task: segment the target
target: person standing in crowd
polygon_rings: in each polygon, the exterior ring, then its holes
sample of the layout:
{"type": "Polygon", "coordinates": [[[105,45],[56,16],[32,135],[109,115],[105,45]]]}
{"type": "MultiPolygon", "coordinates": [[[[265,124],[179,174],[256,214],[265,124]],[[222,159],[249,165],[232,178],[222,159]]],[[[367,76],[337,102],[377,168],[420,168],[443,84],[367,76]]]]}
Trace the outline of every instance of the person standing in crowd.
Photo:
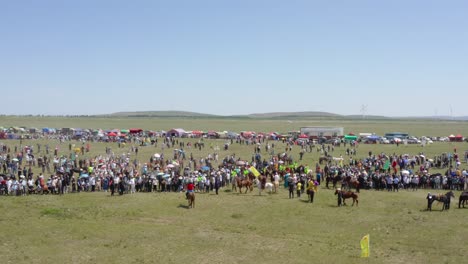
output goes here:
{"type": "Polygon", "coordinates": [[[342,197],[343,199],[342,195],[343,197],[341,190],[341,188],[338,188],[336,189],[337,193],[338,198],[337,196],[338,207],[341,207],[342,205],[342,197]]]}
{"type": "Polygon", "coordinates": [[[274,191],[276,194],[279,188],[279,183],[280,177],[277,171],[276,171],[274,175],[274,191]]]}
{"type": "Polygon", "coordinates": [[[301,181],[298,181],[296,185],[296,190],[297,198],[300,198],[301,194],[301,191],[302,185],[301,181]]]}
{"type": "Polygon", "coordinates": [[[110,176],[112,177],[109,177],[109,187],[111,192],[111,196],[114,196],[115,188],[115,182],[114,177],[110,176]]]}
{"type": "Polygon", "coordinates": [[[394,175],[393,178],[393,191],[396,192],[394,191],[398,192],[399,190],[399,185],[400,181],[397,175],[394,175]]]}
{"type": "Polygon", "coordinates": [[[431,209],[433,201],[433,196],[430,192],[428,193],[426,198],[428,203],[427,206],[427,210],[430,211],[431,211],[432,207],[431,209]]]}
{"type": "Polygon", "coordinates": [[[293,176],[292,176],[288,178],[289,197],[289,199],[293,199],[294,197],[294,193],[296,186],[296,184],[293,176]]]}
{"type": "Polygon", "coordinates": [[[307,192],[308,196],[309,194],[309,199],[310,203],[313,203],[315,194],[317,192],[318,188],[318,183],[313,180],[314,179],[309,179],[308,183],[307,192]]]}

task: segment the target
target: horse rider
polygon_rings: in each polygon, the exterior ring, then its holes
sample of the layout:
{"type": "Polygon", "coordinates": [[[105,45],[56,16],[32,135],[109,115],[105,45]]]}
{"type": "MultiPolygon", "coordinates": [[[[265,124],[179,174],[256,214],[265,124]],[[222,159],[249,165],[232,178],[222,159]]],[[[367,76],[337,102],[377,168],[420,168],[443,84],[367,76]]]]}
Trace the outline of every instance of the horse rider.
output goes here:
{"type": "Polygon", "coordinates": [[[187,185],[186,198],[188,201],[188,195],[189,193],[193,193],[195,188],[194,183],[193,185],[193,180],[190,179],[188,184],[187,185]]]}

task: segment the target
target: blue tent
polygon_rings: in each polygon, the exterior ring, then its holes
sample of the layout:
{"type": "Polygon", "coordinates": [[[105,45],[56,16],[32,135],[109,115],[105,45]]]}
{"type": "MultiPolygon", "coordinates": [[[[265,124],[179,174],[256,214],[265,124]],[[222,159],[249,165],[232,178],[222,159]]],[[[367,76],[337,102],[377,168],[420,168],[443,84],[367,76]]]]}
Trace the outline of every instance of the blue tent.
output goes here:
{"type": "Polygon", "coordinates": [[[381,137],[376,135],[373,135],[366,137],[367,140],[372,141],[378,141],[380,138],[381,137]]]}

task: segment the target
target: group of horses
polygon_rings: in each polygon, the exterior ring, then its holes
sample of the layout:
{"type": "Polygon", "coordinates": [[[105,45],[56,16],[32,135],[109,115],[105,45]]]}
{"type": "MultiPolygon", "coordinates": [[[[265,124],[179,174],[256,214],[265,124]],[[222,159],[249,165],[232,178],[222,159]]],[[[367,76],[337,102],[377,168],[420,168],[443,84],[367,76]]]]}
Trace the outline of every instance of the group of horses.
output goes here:
{"type": "MultiPolygon", "coordinates": [[[[447,210],[450,209],[451,198],[455,198],[453,191],[450,191],[444,194],[438,194],[434,195],[428,194],[427,201],[428,199],[428,206],[427,210],[432,212],[432,206],[433,202],[437,201],[440,203],[442,203],[442,207],[441,211],[447,210]]],[[[465,191],[460,195],[459,200],[458,208],[462,208],[461,207],[465,208],[465,202],[468,201],[468,191],[465,191]]]]}

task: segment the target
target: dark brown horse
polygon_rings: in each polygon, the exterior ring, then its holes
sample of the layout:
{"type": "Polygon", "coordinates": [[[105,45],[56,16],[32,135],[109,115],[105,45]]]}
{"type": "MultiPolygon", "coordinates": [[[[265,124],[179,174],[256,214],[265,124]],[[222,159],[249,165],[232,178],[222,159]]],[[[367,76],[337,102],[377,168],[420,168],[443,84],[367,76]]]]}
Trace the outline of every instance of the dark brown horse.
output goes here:
{"type": "Polygon", "coordinates": [[[428,208],[429,211],[433,210],[432,209],[432,203],[435,201],[442,203],[442,207],[441,211],[447,210],[451,208],[450,207],[451,198],[455,198],[454,193],[451,191],[450,191],[445,194],[433,195],[429,201],[428,208]]]}
{"type": "Polygon", "coordinates": [[[459,207],[460,209],[462,205],[464,209],[465,207],[465,202],[468,201],[468,191],[466,191],[462,193],[459,198],[459,207]]]}
{"type": "Polygon", "coordinates": [[[344,178],[343,183],[343,188],[347,190],[347,191],[351,191],[352,188],[355,188],[357,193],[359,193],[359,181],[355,180],[350,176],[348,176],[344,178]]]}
{"type": "Polygon", "coordinates": [[[355,202],[357,207],[358,205],[358,194],[355,193],[350,191],[346,191],[336,190],[335,193],[336,196],[339,193],[341,193],[343,201],[343,205],[346,205],[345,201],[347,198],[351,198],[353,199],[353,203],[352,206],[354,206],[355,202]]]}
{"type": "Polygon", "coordinates": [[[322,164],[323,162],[328,163],[331,159],[333,157],[327,156],[323,156],[319,158],[319,164],[322,164]]]}
{"type": "Polygon", "coordinates": [[[190,208],[194,208],[195,206],[195,193],[193,192],[189,192],[187,195],[188,203],[188,207],[190,208]]]}

